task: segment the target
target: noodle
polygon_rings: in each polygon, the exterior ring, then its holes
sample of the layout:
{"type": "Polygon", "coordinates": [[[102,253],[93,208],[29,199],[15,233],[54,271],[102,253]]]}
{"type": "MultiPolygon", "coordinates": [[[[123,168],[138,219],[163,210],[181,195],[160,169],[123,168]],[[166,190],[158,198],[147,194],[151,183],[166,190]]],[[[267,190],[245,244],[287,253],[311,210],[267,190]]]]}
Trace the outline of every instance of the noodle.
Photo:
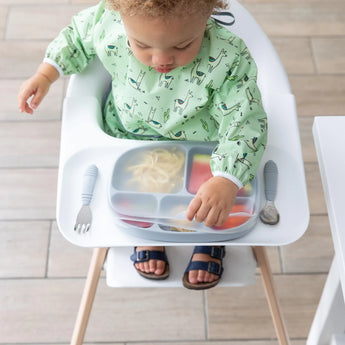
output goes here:
{"type": "Polygon", "coordinates": [[[161,148],[158,148],[153,150],[144,152],[142,156],[139,164],[128,167],[127,170],[131,172],[132,176],[129,181],[130,185],[134,185],[136,189],[141,192],[156,193],[169,193],[180,188],[183,182],[183,171],[185,160],[185,156],[183,152],[179,151],[175,148],[169,150],[161,148]]]}

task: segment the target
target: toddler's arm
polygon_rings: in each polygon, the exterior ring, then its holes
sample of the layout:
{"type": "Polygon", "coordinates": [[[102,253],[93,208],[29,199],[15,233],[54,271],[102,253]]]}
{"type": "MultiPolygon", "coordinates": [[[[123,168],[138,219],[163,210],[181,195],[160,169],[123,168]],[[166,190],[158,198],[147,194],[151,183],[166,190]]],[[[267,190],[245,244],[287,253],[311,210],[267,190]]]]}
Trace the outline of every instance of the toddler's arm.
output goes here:
{"type": "Polygon", "coordinates": [[[204,222],[206,226],[210,227],[215,226],[222,226],[226,221],[229,215],[231,209],[234,204],[237,192],[239,188],[237,185],[225,177],[216,176],[211,178],[201,185],[196,195],[190,204],[187,210],[187,219],[191,221],[194,217],[199,222],[204,222]]]}
{"type": "Polygon", "coordinates": [[[42,100],[48,92],[50,85],[59,78],[59,72],[51,65],[47,63],[42,63],[35,74],[21,85],[17,98],[18,102],[19,111],[28,113],[32,115],[34,110],[38,107],[42,100]],[[28,104],[28,99],[33,96],[29,103],[28,104]]]}

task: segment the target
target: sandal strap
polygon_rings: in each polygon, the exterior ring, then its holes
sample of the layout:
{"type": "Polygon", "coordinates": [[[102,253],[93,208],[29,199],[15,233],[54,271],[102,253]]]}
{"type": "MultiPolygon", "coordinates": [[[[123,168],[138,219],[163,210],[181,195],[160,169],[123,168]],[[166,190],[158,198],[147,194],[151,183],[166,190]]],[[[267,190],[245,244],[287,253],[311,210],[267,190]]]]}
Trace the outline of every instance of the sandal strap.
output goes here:
{"type": "Polygon", "coordinates": [[[214,274],[220,277],[222,276],[223,271],[223,267],[222,265],[212,261],[207,262],[201,261],[190,261],[185,271],[185,273],[187,273],[192,270],[201,270],[206,271],[212,274],[214,274]]]}
{"type": "Polygon", "coordinates": [[[160,260],[166,262],[164,263],[168,263],[168,260],[165,251],[145,250],[139,251],[137,252],[135,247],[133,254],[129,258],[135,263],[147,262],[152,259],[155,260],[160,260]]]}
{"type": "Polygon", "coordinates": [[[194,254],[196,253],[207,254],[211,256],[213,258],[221,260],[224,258],[225,254],[225,246],[219,246],[221,247],[213,246],[195,246],[193,253],[194,254]]]}

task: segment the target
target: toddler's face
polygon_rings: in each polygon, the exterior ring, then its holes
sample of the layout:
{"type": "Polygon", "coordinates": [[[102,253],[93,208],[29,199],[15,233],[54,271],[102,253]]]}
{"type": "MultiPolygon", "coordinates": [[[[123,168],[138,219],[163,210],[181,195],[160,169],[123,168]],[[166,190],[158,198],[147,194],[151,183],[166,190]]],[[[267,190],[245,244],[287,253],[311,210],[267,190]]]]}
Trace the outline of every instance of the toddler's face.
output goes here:
{"type": "Polygon", "coordinates": [[[167,73],[175,68],[186,65],[193,61],[199,52],[207,22],[208,16],[194,15],[187,18],[177,16],[166,20],[159,18],[153,18],[140,15],[130,16],[121,15],[127,34],[129,43],[135,57],[142,63],[153,68],[160,73],[167,73]]]}

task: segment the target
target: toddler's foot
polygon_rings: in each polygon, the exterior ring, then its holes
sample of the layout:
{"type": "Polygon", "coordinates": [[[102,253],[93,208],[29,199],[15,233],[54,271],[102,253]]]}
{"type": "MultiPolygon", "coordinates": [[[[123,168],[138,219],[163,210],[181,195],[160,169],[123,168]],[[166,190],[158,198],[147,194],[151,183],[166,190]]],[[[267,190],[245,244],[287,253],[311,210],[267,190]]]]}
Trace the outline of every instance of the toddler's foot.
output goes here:
{"type": "Polygon", "coordinates": [[[165,252],[165,248],[161,246],[149,246],[145,247],[136,247],[134,252],[131,258],[138,273],[146,278],[151,279],[166,279],[169,275],[169,266],[167,258],[165,252]]]}
{"type": "Polygon", "coordinates": [[[213,247],[205,246],[195,246],[193,254],[191,260],[186,270],[184,275],[183,282],[184,286],[190,289],[205,289],[213,287],[218,284],[223,271],[222,260],[225,254],[225,248],[218,246],[213,247]]]}

